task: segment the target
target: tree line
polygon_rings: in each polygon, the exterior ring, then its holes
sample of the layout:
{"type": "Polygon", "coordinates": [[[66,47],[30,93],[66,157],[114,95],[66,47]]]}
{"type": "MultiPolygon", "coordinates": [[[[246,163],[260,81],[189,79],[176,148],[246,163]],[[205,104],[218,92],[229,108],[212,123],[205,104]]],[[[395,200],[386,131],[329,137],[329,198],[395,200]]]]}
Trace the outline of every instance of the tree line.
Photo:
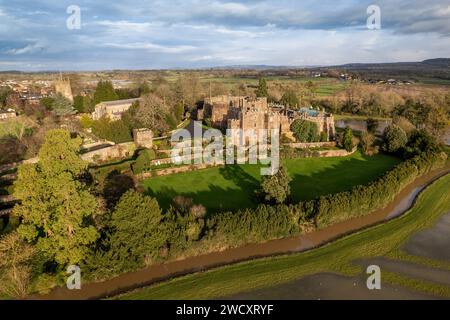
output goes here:
{"type": "MultiPolygon", "coordinates": [[[[155,199],[137,190],[132,182],[129,190],[115,196],[115,202],[107,204],[102,196],[94,192],[91,179],[86,170],[87,164],[79,158],[80,139],[71,137],[69,132],[59,129],[48,132],[40,151],[38,164],[25,164],[19,167],[18,177],[14,185],[14,196],[21,201],[12,211],[20,220],[19,227],[0,238],[0,291],[5,295],[23,296],[32,291],[43,291],[57,284],[64,285],[65,269],[70,264],[80,264],[86,280],[99,280],[181,256],[193,255],[240,245],[296,235],[352,218],[364,215],[384,206],[405,186],[416,178],[435,168],[442,167],[448,158],[445,153],[433,149],[431,145],[413,154],[407,153],[409,158],[377,180],[367,185],[355,187],[351,190],[309,201],[290,203],[289,177],[283,168],[274,176],[264,178],[257,194],[261,204],[256,208],[208,215],[205,208],[191,199],[179,196],[174,199],[171,208],[164,212],[155,199]]],[[[424,147],[423,141],[409,140],[407,145],[424,147]]]]}

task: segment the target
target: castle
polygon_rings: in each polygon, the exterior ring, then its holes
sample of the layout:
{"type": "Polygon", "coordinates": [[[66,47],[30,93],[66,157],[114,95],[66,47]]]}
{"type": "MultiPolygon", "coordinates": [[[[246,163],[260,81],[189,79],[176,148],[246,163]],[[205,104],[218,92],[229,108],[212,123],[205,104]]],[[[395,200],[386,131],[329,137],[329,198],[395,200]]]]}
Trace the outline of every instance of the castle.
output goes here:
{"type": "Polygon", "coordinates": [[[291,125],[295,120],[300,119],[310,121],[316,123],[319,133],[325,132],[329,140],[333,140],[336,134],[333,115],[322,111],[311,109],[303,108],[299,110],[292,110],[285,108],[281,108],[271,107],[268,103],[267,98],[256,98],[237,96],[231,96],[223,95],[205,99],[203,108],[197,114],[198,121],[204,118],[209,118],[213,127],[224,129],[233,129],[252,130],[267,129],[265,130],[279,129],[280,135],[284,135],[288,138],[293,139],[293,135],[290,129],[291,125]]]}
{"type": "Polygon", "coordinates": [[[56,81],[54,81],[55,91],[56,93],[60,94],[72,102],[74,101],[71,87],[70,80],[68,79],[64,79],[63,80],[62,75],[60,75],[60,79],[56,81]]]}

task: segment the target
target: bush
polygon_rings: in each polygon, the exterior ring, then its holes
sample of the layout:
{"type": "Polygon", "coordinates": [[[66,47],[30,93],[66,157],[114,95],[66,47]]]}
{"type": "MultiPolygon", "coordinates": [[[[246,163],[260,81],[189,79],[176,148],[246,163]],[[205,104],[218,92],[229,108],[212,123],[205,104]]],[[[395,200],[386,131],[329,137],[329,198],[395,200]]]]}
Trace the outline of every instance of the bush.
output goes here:
{"type": "Polygon", "coordinates": [[[116,143],[122,143],[132,141],[132,137],[131,132],[128,126],[121,120],[115,121],[111,121],[107,118],[103,118],[97,121],[93,121],[92,126],[92,132],[98,137],[105,140],[112,141],[116,143]]]}
{"type": "Polygon", "coordinates": [[[357,186],[349,191],[322,197],[315,201],[315,209],[316,223],[317,227],[322,228],[336,223],[368,214],[387,205],[405,186],[412,182],[418,177],[434,169],[445,165],[447,158],[446,153],[433,153],[431,154],[417,156],[400,164],[382,177],[366,186],[357,186]]]}
{"type": "Polygon", "coordinates": [[[310,121],[304,120],[296,120],[291,126],[291,130],[293,131],[294,135],[299,142],[317,142],[321,139],[318,132],[318,128],[316,124],[310,121]]]}
{"type": "Polygon", "coordinates": [[[405,151],[404,155],[406,158],[410,158],[420,154],[433,153],[440,152],[441,148],[435,137],[431,136],[426,131],[422,130],[415,130],[411,135],[405,147],[405,151]]]}
{"type": "Polygon", "coordinates": [[[369,156],[373,156],[379,152],[379,147],[375,145],[375,136],[372,134],[368,132],[364,132],[361,137],[361,139],[360,143],[364,154],[369,156]]]}
{"type": "Polygon", "coordinates": [[[207,222],[207,228],[209,231],[209,239],[225,245],[235,246],[250,243],[261,242],[266,240],[287,237],[298,233],[298,223],[303,213],[299,210],[302,206],[275,205],[277,206],[261,205],[258,208],[241,210],[237,212],[229,212],[213,215],[207,222]]]}
{"type": "Polygon", "coordinates": [[[254,209],[248,209],[231,212],[218,213],[208,218],[206,223],[207,237],[204,238],[213,248],[215,244],[223,247],[236,246],[250,243],[254,243],[301,234],[304,230],[309,231],[313,228],[312,221],[319,228],[323,228],[339,222],[369,214],[376,210],[385,206],[407,185],[420,176],[431,170],[445,165],[447,157],[444,153],[425,156],[418,156],[402,163],[379,179],[365,186],[358,186],[348,191],[322,197],[318,199],[291,205],[280,204],[276,205],[261,205],[254,209]]]}
{"type": "Polygon", "coordinates": [[[347,152],[351,152],[355,146],[353,138],[353,133],[351,129],[352,128],[347,127],[345,130],[343,138],[343,146],[346,150],[347,152]]]}
{"type": "Polygon", "coordinates": [[[404,130],[402,129],[398,126],[394,124],[392,124],[385,129],[384,134],[384,141],[383,150],[390,153],[394,153],[404,148],[408,140],[407,136],[404,130]]]}
{"type": "Polygon", "coordinates": [[[155,159],[156,158],[156,154],[154,150],[152,149],[143,149],[145,150],[140,151],[139,155],[136,160],[132,167],[134,175],[135,174],[140,174],[151,170],[151,161],[155,159]]]}
{"type": "Polygon", "coordinates": [[[80,122],[81,126],[85,129],[90,128],[92,128],[95,122],[92,118],[85,114],[80,117],[80,122]]]}
{"type": "Polygon", "coordinates": [[[277,173],[277,174],[270,176],[264,176],[262,179],[260,192],[266,202],[274,202],[278,204],[284,203],[291,193],[289,184],[292,180],[289,176],[285,168],[281,167],[277,173]]]}

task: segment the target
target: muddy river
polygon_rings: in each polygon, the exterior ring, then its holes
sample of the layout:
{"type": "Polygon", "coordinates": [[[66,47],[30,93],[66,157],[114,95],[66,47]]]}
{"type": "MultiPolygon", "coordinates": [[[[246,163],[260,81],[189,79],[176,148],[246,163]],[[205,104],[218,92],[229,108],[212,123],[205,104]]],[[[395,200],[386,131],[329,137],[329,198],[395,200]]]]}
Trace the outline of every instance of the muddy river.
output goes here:
{"type": "Polygon", "coordinates": [[[323,245],[347,234],[387,220],[403,213],[411,207],[418,193],[437,178],[447,174],[450,170],[446,168],[432,172],[418,179],[404,189],[394,200],[390,205],[369,215],[347,221],[304,235],[292,238],[281,239],[258,244],[252,244],[240,247],[189,258],[182,260],[169,262],[119,276],[103,282],[84,284],[81,290],[69,290],[65,288],[56,288],[50,294],[30,297],[34,299],[89,299],[104,298],[122,293],[175,277],[247,260],[276,255],[305,251],[323,245]]]}

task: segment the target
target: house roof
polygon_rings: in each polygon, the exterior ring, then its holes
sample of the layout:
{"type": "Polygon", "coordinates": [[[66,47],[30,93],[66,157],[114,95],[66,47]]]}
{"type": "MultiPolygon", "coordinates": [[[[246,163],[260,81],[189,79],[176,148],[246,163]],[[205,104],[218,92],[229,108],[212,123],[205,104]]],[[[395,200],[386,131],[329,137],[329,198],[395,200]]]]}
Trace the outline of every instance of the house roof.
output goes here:
{"type": "Polygon", "coordinates": [[[140,98],[136,98],[134,99],[117,100],[113,101],[107,101],[99,103],[98,105],[102,105],[106,107],[110,106],[114,106],[126,104],[132,104],[135,102],[140,100],[140,98]]]}

